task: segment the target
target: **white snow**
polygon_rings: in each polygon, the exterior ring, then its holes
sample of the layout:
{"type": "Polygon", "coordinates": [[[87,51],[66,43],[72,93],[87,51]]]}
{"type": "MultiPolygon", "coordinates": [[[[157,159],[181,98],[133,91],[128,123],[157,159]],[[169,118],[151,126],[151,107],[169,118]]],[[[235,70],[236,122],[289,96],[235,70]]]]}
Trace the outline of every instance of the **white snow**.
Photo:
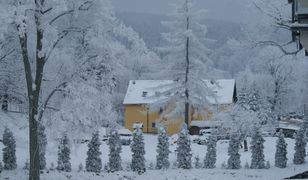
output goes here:
{"type": "MultiPolygon", "coordinates": [[[[158,100],[157,98],[152,98],[156,95],[165,91],[164,88],[168,88],[168,85],[175,85],[175,82],[171,80],[130,80],[129,84],[125,98],[123,104],[127,105],[132,104],[147,104],[152,103],[158,100]]],[[[217,97],[208,97],[208,101],[212,104],[233,104],[233,96],[235,88],[235,79],[221,79],[219,80],[215,80],[216,83],[212,84],[210,80],[204,80],[208,87],[216,93],[217,97]]],[[[164,98],[161,95],[160,98],[164,98]]]]}

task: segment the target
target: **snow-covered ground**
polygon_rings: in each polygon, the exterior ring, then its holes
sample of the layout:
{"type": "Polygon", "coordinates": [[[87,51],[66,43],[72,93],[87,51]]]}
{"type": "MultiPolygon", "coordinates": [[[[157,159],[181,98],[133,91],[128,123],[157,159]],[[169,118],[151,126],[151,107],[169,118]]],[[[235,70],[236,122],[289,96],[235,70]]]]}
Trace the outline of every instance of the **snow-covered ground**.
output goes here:
{"type": "MultiPolygon", "coordinates": [[[[130,171],[128,167],[131,160],[131,152],[129,146],[123,146],[122,155],[122,163],[124,170],[116,173],[107,173],[103,172],[98,175],[93,173],[77,172],[80,163],[85,164],[87,148],[86,144],[72,143],[71,148],[71,153],[72,173],[60,173],[53,171],[42,173],[42,180],[64,180],[68,179],[79,180],[101,179],[112,180],[120,180],[133,179],[140,180],[175,179],[179,180],[212,179],[280,179],[300,173],[308,169],[308,164],[300,165],[292,165],[294,141],[293,139],[286,139],[288,146],[288,167],[285,169],[280,169],[273,166],[274,162],[275,146],[276,137],[267,137],[265,144],[265,159],[270,161],[271,167],[270,169],[259,170],[245,169],[244,166],[246,162],[250,162],[251,153],[240,150],[242,164],[243,168],[239,170],[230,170],[222,169],[221,166],[223,162],[227,162],[228,157],[227,153],[228,143],[226,140],[218,141],[217,148],[217,168],[208,170],[209,169],[199,169],[183,170],[172,167],[168,171],[148,170],[143,174],[139,175],[130,171]]],[[[0,111],[0,132],[2,135],[4,126],[7,126],[13,130],[17,143],[17,157],[18,169],[13,171],[5,171],[0,175],[0,179],[20,180],[27,179],[27,172],[22,169],[28,157],[28,129],[27,131],[25,116],[13,114],[5,114],[0,111]]],[[[147,166],[149,167],[151,163],[155,164],[156,160],[156,151],[157,135],[145,135],[146,154],[147,166]]],[[[48,133],[47,162],[48,169],[52,161],[56,166],[57,152],[57,147],[58,143],[55,137],[52,133],[48,133]]],[[[203,160],[206,152],[206,146],[193,143],[192,148],[193,157],[197,155],[203,160]]],[[[101,147],[103,164],[108,163],[108,153],[109,151],[106,142],[103,142],[101,147]]],[[[170,149],[172,152],[170,156],[170,161],[172,165],[175,161],[176,157],[175,151],[177,144],[173,144],[171,139],[171,144],[170,149]]],[[[0,143],[1,150],[3,147],[2,143],[0,143]]],[[[2,156],[1,154],[0,159],[2,162],[2,156]]],[[[192,139],[197,137],[191,137],[192,139]]]]}

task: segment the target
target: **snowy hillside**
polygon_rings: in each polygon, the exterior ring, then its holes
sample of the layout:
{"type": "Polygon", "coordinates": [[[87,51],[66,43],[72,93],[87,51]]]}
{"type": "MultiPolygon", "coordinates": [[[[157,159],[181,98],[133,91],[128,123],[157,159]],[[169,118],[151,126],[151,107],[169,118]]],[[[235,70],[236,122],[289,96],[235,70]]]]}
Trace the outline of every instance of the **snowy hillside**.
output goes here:
{"type": "MultiPolygon", "coordinates": [[[[148,46],[150,48],[156,48],[166,44],[166,43],[161,36],[161,33],[167,32],[167,29],[163,26],[161,22],[169,19],[169,17],[165,15],[152,14],[146,13],[120,12],[119,12],[115,15],[128,26],[130,26],[138,33],[148,46]]],[[[207,38],[214,40],[215,42],[211,43],[212,48],[216,48],[224,44],[230,39],[240,39],[242,31],[241,28],[242,25],[237,23],[220,20],[214,19],[206,18],[202,23],[206,24],[208,29],[207,38]]]]}

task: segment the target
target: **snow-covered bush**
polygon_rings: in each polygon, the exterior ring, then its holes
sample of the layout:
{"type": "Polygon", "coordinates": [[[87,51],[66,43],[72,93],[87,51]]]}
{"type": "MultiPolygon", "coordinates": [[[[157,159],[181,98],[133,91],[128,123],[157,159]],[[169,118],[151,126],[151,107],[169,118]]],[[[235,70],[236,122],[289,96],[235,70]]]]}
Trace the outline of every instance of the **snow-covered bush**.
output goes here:
{"type": "Polygon", "coordinates": [[[84,171],[84,168],[82,163],[80,163],[78,167],[78,172],[80,172],[84,171]]]}
{"type": "Polygon", "coordinates": [[[88,145],[88,148],[86,162],[86,170],[89,172],[100,172],[102,168],[102,162],[100,156],[102,154],[100,151],[100,147],[101,143],[99,139],[99,134],[97,130],[92,136],[91,140],[88,145]]]}
{"type": "Polygon", "coordinates": [[[303,164],[305,162],[306,152],[306,143],[307,143],[305,139],[305,131],[306,129],[304,123],[303,124],[300,129],[299,129],[295,135],[295,145],[294,150],[295,150],[293,162],[295,164],[303,164]]]}
{"type": "Polygon", "coordinates": [[[142,131],[140,128],[136,128],[136,129],[133,134],[133,138],[131,146],[132,156],[131,170],[141,173],[145,172],[145,156],[144,158],[145,152],[145,147],[143,135],[142,131]]]}
{"type": "Polygon", "coordinates": [[[27,159],[23,168],[25,170],[29,171],[30,169],[30,163],[28,159],[27,159]]]}
{"type": "Polygon", "coordinates": [[[70,152],[69,142],[70,143],[68,138],[66,134],[65,134],[60,141],[60,143],[58,147],[58,154],[57,169],[58,171],[62,171],[69,172],[71,171],[70,154],[71,150],[70,152]]]}
{"type": "Polygon", "coordinates": [[[264,168],[269,169],[270,169],[271,165],[270,166],[270,162],[269,159],[266,163],[266,167],[264,168]]]}
{"type": "Polygon", "coordinates": [[[200,169],[202,166],[201,162],[200,164],[200,159],[198,155],[196,156],[195,156],[194,160],[195,158],[194,165],[195,169],[200,169]]]}
{"type": "Polygon", "coordinates": [[[216,158],[217,155],[216,150],[216,146],[217,140],[215,136],[210,136],[209,141],[207,147],[207,151],[204,161],[204,168],[206,168],[210,169],[215,168],[216,158]]]}
{"type": "Polygon", "coordinates": [[[179,134],[179,137],[177,143],[177,150],[176,148],[177,154],[177,164],[178,168],[186,169],[190,169],[192,168],[192,164],[191,160],[192,156],[191,151],[191,142],[188,134],[188,130],[185,129],[187,128],[183,128],[179,134]]]}
{"type": "Polygon", "coordinates": [[[228,168],[227,167],[226,162],[224,160],[222,164],[221,163],[221,168],[224,169],[228,168]]]}
{"type": "Polygon", "coordinates": [[[246,161],[244,168],[247,169],[251,168],[250,167],[249,163],[246,161]]]}
{"type": "Polygon", "coordinates": [[[47,142],[47,138],[45,132],[45,128],[43,124],[41,123],[43,122],[39,122],[38,125],[38,135],[39,151],[40,167],[41,170],[46,168],[46,158],[45,158],[47,142]]]}
{"type": "Polygon", "coordinates": [[[165,128],[161,127],[159,130],[158,141],[157,150],[156,150],[158,154],[157,153],[156,160],[156,168],[159,169],[168,169],[170,165],[169,158],[170,151],[169,148],[169,137],[167,136],[165,128]]]}
{"type": "Polygon", "coordinates": [[[227,167],[229,169],[239,169],[241,168],[241,164],[239,151],[240,147],[240,140],[238,135],[237,134],[233,134],[229,142],[228,153],[229,157],[227,167]]]}
{"type": "Polygon", "coordinates": [[[261,169],[265,168],[264,151],[264,147],[263,143],[266,141],[263,138],[259,128],[254,127],[254,129],[252,133],[251,147],[250,147],[252,152],[251,161],[251,166],[249,166],[253,169],[261,169]]]}
{"type": "Polygon", "coordinates": [[[55,169],[55,166],[53,162],[50,164],[50,166],[49,170],[52,171],[56,170],[55,169]]]}
{"type": "Polygon", "coordinates": [[[109,170],[112,172],[118,171],[122,170],[121,161],[122,163],[120,154],[122,150],[121,141],[120,136],[117,131],[116,132],[115,130],[111,132],[110,137],[108,142],[109,148],[109,161],[108,166],[109,164],[109,170]]]}
{"type": "Polygon", "coordinates": [[[287,143],[285,142],[284,135],[282,131],[283,130],[281,130],[278,135],[278,138],[276,142],[276,146],[275,161],[275,166],[281,168],[285,168],[287,164],[288,159],[287,156],[287,143]]]}
{"type": "Polygon", "coordinates": [[[17,168],[16,159],[16,144],[15,137],[14,137],[12,132],[6,127],[4,131],[3,138],[3,144],[4,146],[3,151],[3,155],[4,169],[7,170],[12,170],[17,168]]]}

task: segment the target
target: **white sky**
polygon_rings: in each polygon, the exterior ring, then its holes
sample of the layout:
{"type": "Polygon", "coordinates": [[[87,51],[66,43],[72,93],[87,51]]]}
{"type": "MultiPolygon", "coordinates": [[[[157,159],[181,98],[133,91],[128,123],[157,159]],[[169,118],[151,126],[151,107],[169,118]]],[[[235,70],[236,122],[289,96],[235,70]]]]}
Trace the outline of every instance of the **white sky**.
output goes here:
{"type": "MultiPolygon", "coordinates": [[[[214,19],[223,19],[228,21],[241,22],[247,22],[251,16],[249,16],[249,11],[246,3],[251,0],[194,0],[194,8],[198,9],[202,8],[208,10],[208,17],[214,19]]],[[[174,0],[112,0],[116,12],[139,12],[146,13],[163,14],[167,14],[171,8],[169,4],[176,1],[174,0]]]]}

